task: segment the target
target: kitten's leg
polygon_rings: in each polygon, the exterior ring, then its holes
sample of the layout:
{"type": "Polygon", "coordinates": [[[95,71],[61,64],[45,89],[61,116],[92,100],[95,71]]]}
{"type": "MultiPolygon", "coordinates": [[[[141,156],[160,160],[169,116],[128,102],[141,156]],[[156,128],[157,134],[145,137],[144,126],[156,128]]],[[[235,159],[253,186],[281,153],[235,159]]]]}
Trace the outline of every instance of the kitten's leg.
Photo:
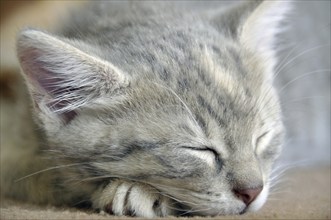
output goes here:
{"type": "Polygon", "coordinates": [[[102,210],[108,213],[120,216],[124,215],[133,216],[145,217],[150,218],[160,216],[165,216],[173,214],[170,209],[170,199],[166,197],[161,195],[157,190],[150,186],[139,183],[117,180],[113,181],[104,188],[99,190],[92,196],[92,200],[94,208],[102,210]]]}

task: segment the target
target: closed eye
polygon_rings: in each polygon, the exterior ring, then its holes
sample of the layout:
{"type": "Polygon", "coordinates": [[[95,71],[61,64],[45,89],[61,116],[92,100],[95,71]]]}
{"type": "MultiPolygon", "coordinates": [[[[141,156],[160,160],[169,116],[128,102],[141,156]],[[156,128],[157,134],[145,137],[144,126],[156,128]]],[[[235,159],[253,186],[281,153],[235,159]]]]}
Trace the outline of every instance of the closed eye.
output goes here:
{"type": "Polygon", "coordinates": [[[209,166],[214,167],[216,166],[217,170],[221,171],[222,165],[219,155],[214,149],[206,147],[202,148],[189,147],[185,146],[181,148],[188,149],[188,151],[187,152],[196,157],[197,157],[206,162],[209,166]]]}
{"type": "Polygon", "coordinates": [[[262,140],[265,136],[266,138],[266,135],[270,132],[268,131],[265,132],[256,139],[256,146],[258,146],[261,141],[262,143],[262,140]]]}
{"type": "Polygon", "coordinates": [[[270,143],[274,135],[274,132],[271,130],[270,130],[263,133],[256,139],[255,144],[255,151],[257,155],[262,155],[262,154],[266,149],[270,143]]]}

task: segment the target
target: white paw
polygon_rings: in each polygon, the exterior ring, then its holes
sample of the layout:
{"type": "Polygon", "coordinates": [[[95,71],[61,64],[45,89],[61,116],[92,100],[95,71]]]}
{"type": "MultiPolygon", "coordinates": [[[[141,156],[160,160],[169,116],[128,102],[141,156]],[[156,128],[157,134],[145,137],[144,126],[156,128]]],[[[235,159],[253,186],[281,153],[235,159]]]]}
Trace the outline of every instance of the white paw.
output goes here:
{"type": "Polygon", "coordinates": [[[161,216],[166,216],[172,214],[170,208],[170,199],[166,197],[161,195],[157,190],[150,186],[139,183],[119,180],[115,180],[105,187],[106,188],[101,189],[92,196],[93,207],[102,211],[119,216],[134,216],[150,218],[161,216]]]}

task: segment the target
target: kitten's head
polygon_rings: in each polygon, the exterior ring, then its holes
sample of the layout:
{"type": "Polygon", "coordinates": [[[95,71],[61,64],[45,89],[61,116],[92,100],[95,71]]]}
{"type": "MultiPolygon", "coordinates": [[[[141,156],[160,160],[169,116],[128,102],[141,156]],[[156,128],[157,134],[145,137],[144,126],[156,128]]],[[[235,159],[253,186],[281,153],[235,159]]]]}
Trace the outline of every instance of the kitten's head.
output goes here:
{"type": "MultiPolygon", "coordinates": [[[[269,180],[272,164],[279,154],[283,130],[278,99],[272,86],[273,67],[275,63],[274,54],[274,38],[279,28],[279,24],[289,5],[283,1],[268,1],[260,4],[256,2],[242,5],[233,8],[209,19],[209,28],[214,36],[220,36],[221,42],[215,44],[215,40],[203,39],[203,46],[199,42],[200,36],[181,47],[191,55],[182,65],[186,68],[171,67],[176,56],[176,49],[169,55],[159,55],[168,66],[171,77],[165,78],[155,66],[161,61],[156,59],[145,63],[122,50],[124,60],[133,60],[128,65],[136,65],[139,70],[139,74],[128,73],[124,68],[116,65],[104,55],[113,51],[102,51],[102,45],[94,45],[75,39],[58,38],[37,30],[24,30],[18,38],[18,55],[33,101],[37,118],[46,132],[49,144],[53,151],[59,152],[59,160],[68,163],[82,163],[77,167],[71,167],[80,179],[106,179],[115,177],[148,183],[180,203],[182,208],[194,214],[209,215],[242,213],[248,210],[255,210],[261,207],[266,200],[269,188],[269,180]]],[[[148,48],[156,51],[160,48],[148,48]]]]}

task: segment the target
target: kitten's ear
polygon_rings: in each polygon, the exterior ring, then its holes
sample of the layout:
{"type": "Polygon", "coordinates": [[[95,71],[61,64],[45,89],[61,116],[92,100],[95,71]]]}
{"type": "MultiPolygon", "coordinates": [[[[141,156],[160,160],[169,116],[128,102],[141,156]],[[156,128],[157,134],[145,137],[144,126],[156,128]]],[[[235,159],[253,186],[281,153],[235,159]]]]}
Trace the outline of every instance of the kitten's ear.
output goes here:
{"type": "Polygon", "coordinates": [[[248,49],[252,51],[256,51],[268,57],[273,57],[275,48],[276,40],[276,35],[282,31],[282,22],[291,8],[291,3],[289,0],[283,1],[272,0],[274,1],[264,1],[257,6],[256,8],[248,17],[244,22],[239,33],[239,39],[242,45],[248,49]]]}
{"type": "Polygon", "coordinates": [[[213,21],[219,28],[225,30],[226,34],[230,34],[232,38],[237,40],[247,49],[251,51],[260,53],[264,56],[273,56],[275,44],[275,36],[282,30],[281,23],[284,19],[291,8],[291,0],[276,0],[268,1],[254,0],[252,1],[244,1],[243,3],[234,6],[214,18],[213,21]]]}
{"type": "Polygon", "coordinates": [[[121,71],[111,64],[98,58],[89,55],[66,42],[50,35],[36,30],[25,30],[20,33],[17,43],[17,52],[20,63],[36,108],[47,114],[52,114],[62,118],[62,120],[67,121],[71,120],[76,114],[77,110],[102,95],[109,94],[118,89],[124,87],[128,84],[128,79],[121,71]]]}

